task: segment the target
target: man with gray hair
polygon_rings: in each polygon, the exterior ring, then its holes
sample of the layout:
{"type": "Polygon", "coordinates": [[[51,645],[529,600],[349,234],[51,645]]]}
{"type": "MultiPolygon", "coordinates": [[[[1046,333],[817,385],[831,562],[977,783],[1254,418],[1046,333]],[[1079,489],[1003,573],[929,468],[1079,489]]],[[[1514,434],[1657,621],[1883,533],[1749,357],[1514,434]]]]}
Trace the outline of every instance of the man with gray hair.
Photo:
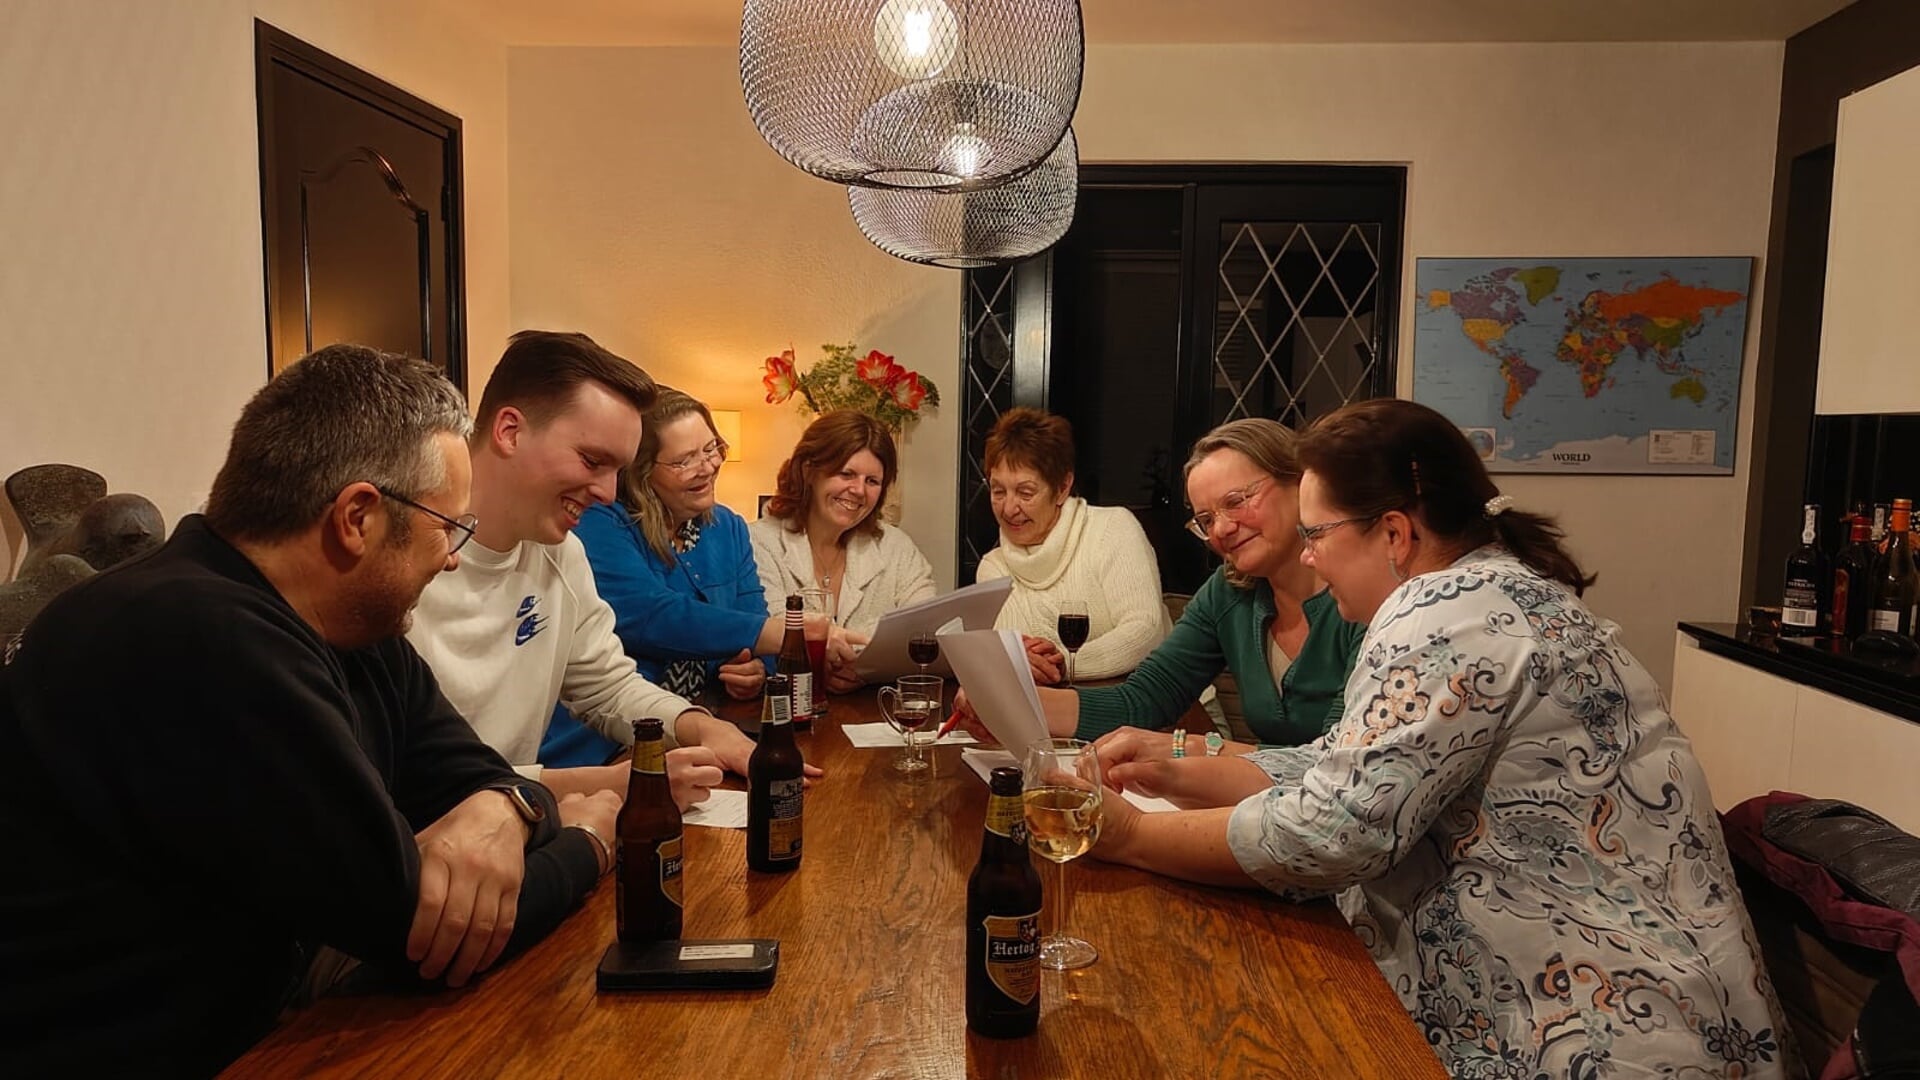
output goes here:
{"type": "Polygon", "coordinates": [[[13,777],[0,791],[0,844],[12,857],[0,891],[0,1075],[64,1072],[212,1073],[239,1055],[307,984],[311,958],[329,948],[382,968],[459,986],[509,950],[539,939],[573,909],[606,869],[618,795],[575,796],[558,802],[485,745],[440,692],[431,671],[401,636],[426,582],[454,565],[476,522],[468,513],[470,421],[458,392],[427,364],[355,346],[330,346],[296,363],[258,393],[242,413],[204,515],[186,517],[163,549],[72,587],[28,626],[14,664],[0,670],[0,754],[13,777]]]}

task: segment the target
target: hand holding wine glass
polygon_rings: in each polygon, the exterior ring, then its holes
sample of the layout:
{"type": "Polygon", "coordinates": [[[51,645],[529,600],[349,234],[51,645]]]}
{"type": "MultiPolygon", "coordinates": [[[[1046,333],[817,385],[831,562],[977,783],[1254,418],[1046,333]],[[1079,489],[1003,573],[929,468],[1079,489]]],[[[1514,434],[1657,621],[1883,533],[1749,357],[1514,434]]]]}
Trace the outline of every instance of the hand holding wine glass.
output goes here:
{"type": "Polygon", "coordinates": [[[1065,886],[1064,863],[1089,851],[1097,840],[1101,823],[1103,794],[1099,760],[1090,743],[1082,740],[1054,738],[1034,742],[1028,749],[1023,766],[1023,805],[1031,849],[1059,865],[1054,931],[1040,941],[1042,966],[1054,970],[1069,970],[1089,966],[1097,960],[1098,952],[1092,945],[1070,934],[1067,929],[1068,898],[1065,886]]]}
{"type": "Polygon", "coordinates": [[[1062,647],[1067,651],[1066,677],[1065,686],[1074,686],[1074,660],[1079,649],[1084,646],[1090,634],[1090,618],[1084,601],[1064,601],[1059,606],[1056,627],[1062,647]]]}

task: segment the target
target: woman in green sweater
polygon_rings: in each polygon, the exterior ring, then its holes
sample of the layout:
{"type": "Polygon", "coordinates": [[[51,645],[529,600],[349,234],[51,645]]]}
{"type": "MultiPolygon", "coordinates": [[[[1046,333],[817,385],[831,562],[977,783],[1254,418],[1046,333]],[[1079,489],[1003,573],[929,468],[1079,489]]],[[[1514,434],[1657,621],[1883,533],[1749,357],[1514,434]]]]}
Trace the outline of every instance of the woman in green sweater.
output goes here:
{"type": "MultiPolygon", "coordinates": [[[[1301,471],[1294,453],[1295,433],[1273,419],[1241,419],[1219,426],[1196,442],[1186,467],[1187,502],[1195,511],[1188,527],[1225,561],[1195,594],[1171,632],[1123,683],[1106,687],[1038,690],[1051,732],[1090,740],[1126,728],[1170,729],[1223,669],[1232,673],[1240,686],[1246,725],[1261,745],[1297,745],[1315,740],[1339,718],[1345,683],[1366,627],[1344,621],[1315,573],[1299,561],[1298,493],[1301,471]]],[[[957,703],[964,724],[979,737],[990,737],[959,694],[957,703]]],[[[1254,744],[1229,741],[1223,752],[1248,752],[1254,744]]],[[[1169,735],[1151,737],[1172,747],[1169,735]]]]}

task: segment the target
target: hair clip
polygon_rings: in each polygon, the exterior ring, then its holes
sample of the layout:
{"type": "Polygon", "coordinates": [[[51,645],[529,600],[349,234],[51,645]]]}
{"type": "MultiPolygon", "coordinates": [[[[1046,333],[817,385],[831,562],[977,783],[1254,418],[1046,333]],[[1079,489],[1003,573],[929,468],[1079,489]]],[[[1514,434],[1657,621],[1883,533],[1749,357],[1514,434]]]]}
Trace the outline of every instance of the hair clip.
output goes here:
{"type": "Polygon", "coordinates": [[[1512,507],[1514,500],[1512,496],[1504,494],[1499,494],[1486,501],[1484,505],[1484,513],[1489,519],[1494,518],[1512,507]]]}

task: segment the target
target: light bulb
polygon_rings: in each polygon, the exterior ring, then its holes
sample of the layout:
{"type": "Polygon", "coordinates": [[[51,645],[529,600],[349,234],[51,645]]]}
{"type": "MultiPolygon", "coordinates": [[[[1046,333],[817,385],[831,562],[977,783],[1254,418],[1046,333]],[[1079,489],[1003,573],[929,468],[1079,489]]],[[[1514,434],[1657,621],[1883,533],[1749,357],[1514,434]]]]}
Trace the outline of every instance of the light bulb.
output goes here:
{"type": "Polygon", "coordinates": [[[954,58],[959,46],[959,22],[952,9],[942,0],[886,0],[875,17],[873,34],[876,53],[890,70],[904,78],[918,80],[937,76],[954,58]]]}
{"type": "Polygon", "coordinates": [[[987,141],[974,133],[974,124],[967,122],[959,122],[954,125],[952,134],[943,146],[939,159],[941,170],[964,180],[975,178],[992,160],[991,146],[987,141]]]}

